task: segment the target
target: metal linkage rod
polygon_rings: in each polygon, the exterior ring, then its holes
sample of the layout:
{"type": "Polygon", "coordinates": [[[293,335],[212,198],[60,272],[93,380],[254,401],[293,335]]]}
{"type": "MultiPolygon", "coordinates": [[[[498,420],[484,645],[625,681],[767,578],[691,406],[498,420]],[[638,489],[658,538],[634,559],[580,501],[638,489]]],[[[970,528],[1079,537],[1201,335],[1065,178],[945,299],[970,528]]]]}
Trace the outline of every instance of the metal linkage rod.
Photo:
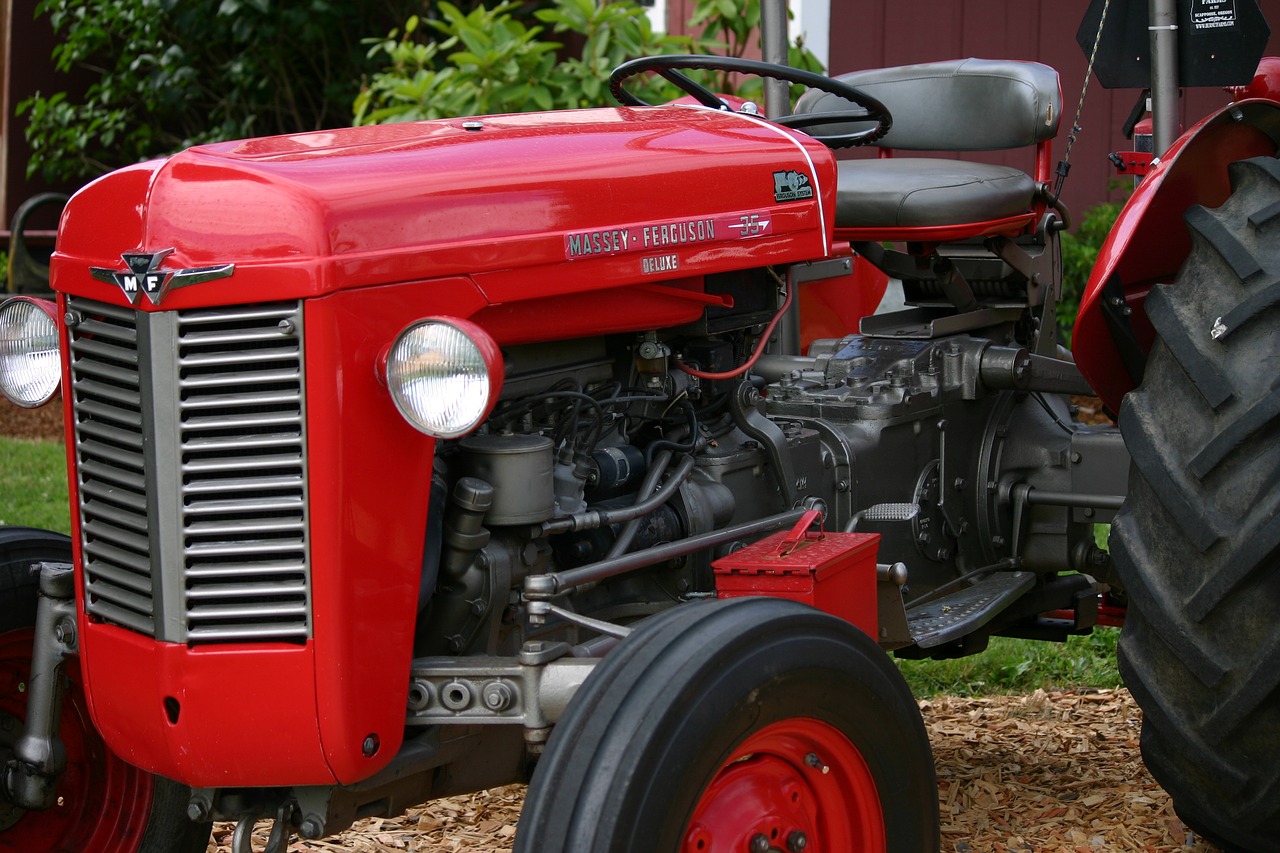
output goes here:
{"type": "Polygon", "coordinates": [[[529,576],[524,581],[524,596],[531,600],[546,600],[575,587],[598,581],[642,567],[656,564],[707,548],[779,530],[798,521],[806,510],[799,508],[751,522],[652,547],[570,570],[529,576]]]}

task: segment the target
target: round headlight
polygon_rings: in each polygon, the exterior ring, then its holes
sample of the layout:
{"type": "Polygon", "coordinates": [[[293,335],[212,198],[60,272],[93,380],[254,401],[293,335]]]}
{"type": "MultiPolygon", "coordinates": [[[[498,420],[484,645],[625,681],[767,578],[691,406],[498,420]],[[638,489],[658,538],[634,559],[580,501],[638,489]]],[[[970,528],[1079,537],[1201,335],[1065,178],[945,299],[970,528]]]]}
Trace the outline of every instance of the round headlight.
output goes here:
{"type": "Polygon", "coordinates": [[[6,398],[20,406],[31,408],[45,404],[58,389],[61,377],[61,367],[57,325],[54,319],[55,305],[50,302],[29,297],[14,297],[0,305],[0,390],[6,398]]]}
{"type": "Polygon", "coordinates": [[[429,318],[409,326],[397,337],[388,354],[386,366],[387,384],[396,406],[409,423],[422,432],[438,438],[454,438],[470,432],[487,416],[497,399],[503,380],[503,363],[498,346],[486,332],[474,323],[457,319],[429,318]]]}

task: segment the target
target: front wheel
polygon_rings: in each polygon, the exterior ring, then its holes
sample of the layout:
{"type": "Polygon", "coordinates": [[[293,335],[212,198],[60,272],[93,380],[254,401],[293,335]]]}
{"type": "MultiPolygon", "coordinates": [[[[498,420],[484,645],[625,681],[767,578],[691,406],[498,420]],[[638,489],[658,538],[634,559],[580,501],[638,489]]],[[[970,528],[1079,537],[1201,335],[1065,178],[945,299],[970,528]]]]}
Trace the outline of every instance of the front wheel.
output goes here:
{"type": "MultiPolygon", "coordinates": [[[[79,681],[78,659],[72,657],[64,667],[69,684],[63,695],[59,732],[67,757],[67,766],[58,783],[56,806],[44,811],[27,811],[8,801],[0,791],[0,850],[27,853],[60,853],[67,850],[100,853],[199,853],[206,850],[211,824],[194,824],[185,816],[189,792],[185,787],[130,766],[110,752],[94,729],[79,681]]],[[[71,557],[69,540],[59,534],[24,528],[0,528],[0,764],[7,760],[24,724],[26,692],[33,647],[38,577],[29,570],[33,562],[69,562],[71,557]]]]}
{"type": "Polygon", "coordinates": [[[517,837],[516,853],[585,851],[713,853],[778,851],[836,853],[937,851],[939,843],[936,781],[930,747],[919,709],[893,663],[874,642],[844,621],[790,601],[748,598],[679,606],[645,622],[600,664],[584,684],[555,730],[531,783],[517,837]]]}

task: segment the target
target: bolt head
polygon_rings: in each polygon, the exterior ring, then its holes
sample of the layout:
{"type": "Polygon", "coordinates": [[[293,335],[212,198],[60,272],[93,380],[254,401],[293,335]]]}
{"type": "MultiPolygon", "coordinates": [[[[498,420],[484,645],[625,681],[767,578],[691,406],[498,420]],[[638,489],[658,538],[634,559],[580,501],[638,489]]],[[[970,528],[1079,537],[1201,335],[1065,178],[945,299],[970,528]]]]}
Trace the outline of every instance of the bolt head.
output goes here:
{"type": "Polygon", "coordinates": [[[366,757],[373,757],[378,752],[380,745],[380,740],[376,733],[368,735],[364,740],[362,746],[362,754],[366,757]]]}

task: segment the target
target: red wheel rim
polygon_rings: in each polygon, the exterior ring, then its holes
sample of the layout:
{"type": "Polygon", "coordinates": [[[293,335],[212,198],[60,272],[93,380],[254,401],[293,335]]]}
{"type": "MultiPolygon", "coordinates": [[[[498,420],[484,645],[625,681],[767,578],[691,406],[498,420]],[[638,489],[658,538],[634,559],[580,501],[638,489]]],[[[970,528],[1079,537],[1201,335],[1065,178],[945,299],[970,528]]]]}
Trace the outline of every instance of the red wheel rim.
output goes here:
{"type": "MultiPolygon", "coordinates": [[[[57,787],[58,804],[49,810],[0,813],[0,822],[13,825],[0,832],[0,849],[38,853],[45,851],[94,851],[98,853],[133,853],[139,849],[147,826],[154,790],[153,777],[116,757],[106,747],[90,721],[79,677],[78,659],[72,658],[66,664],[71,683],[64,694],[59,731],[67,756],[67,767],[57,787]]],[[[0,633],[0,726],[6,727],[5,740],[12,742],[21,732],[16,730],[25,716],[25,692],[30,666],[33,637],[31,628],[0,633]]],[[[0,800],[0,809],[12,807],[0,800]]]]}
{"type": "Polygon", "coordinates": [[[794,718],[772,723],[744,740],[724,763],[701,796],[685,837],[681,853],[764,853],[770,851],[814,853],[884,853],[886,848],[883,818],[876,783],[862,754],[847,737],[829,724],[809,718],[794,718]]]}

